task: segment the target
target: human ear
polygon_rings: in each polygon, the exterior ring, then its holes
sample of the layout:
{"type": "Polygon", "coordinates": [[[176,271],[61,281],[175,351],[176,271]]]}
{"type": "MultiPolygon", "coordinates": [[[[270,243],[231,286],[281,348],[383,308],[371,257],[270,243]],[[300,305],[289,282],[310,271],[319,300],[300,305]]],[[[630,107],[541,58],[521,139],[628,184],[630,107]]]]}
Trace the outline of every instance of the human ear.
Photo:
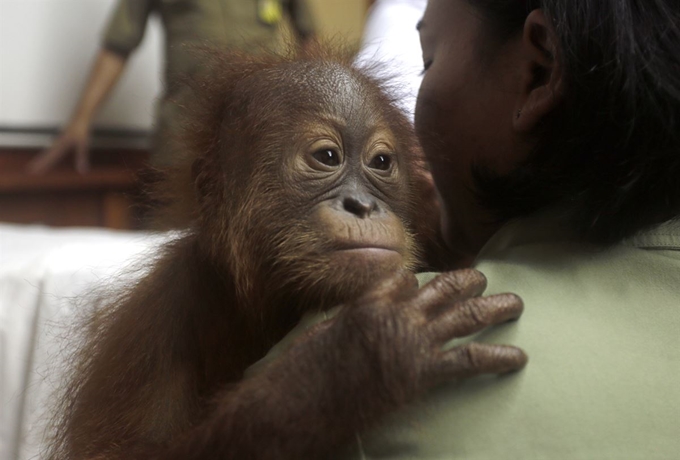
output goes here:
{"type": "Polygon", "coordinates": [[[522,39],[522,44],[524,59],[521,70],[520,89],[513,124],[514,129],[519,132],[531,132],[561,103],[564,95],[564,83],[563,66],[560,60],[560,51],[558,39],[551,25],[540,8],[530,13],[525,22],[522,39]]]}

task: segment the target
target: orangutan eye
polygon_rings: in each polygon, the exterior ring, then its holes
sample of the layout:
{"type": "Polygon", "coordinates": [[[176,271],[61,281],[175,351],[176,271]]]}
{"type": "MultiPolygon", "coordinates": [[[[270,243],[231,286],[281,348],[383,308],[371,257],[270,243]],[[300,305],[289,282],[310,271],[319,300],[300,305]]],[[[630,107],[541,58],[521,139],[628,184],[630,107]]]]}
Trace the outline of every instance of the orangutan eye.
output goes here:
{"type": "Polygon", "coordinates": [[[338,152],[333,149],[321,149],[312,154],[313,158],[324,165],[333,167],[340,165],[340,156],[338,152]]]}
{"type": "Polygon", "coordinates": [[[369,165],[370,168],[385,171],[389,170],[392,164],[392,161],[389,155],[383,154],[378,154],[372,159],[369,165]]]}

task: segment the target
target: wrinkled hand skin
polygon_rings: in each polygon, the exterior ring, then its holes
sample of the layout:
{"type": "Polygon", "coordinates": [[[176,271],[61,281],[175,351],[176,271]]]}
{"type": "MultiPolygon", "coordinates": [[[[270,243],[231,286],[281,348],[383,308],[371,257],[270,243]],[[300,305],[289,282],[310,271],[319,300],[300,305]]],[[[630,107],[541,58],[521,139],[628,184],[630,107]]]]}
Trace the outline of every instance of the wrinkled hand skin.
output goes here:
{"type": "Polygon", "coordinates": [[[340,319],[347,335],[355,337],[362,342],[358,347],[372,357],[373,363],[389,375],[381,376],[393,381],[403,380],[404,396],[412,396],[442,381],[487,373],[504,373],[522,368],[528,359],[521,350],[511,347],[474,343],[445,351],[440,350],[445,343],[455,338],[468,336],[492,325],[519,318],[523,310],[522,300],[514,294],[480,297],[486,286],[485,276],[476,270],[467,269],[440,275],[421,289],[417,289],[417,281],[411,273],[404,272],[386,280],[375,290],[348,309],[340,319]]]}
{"type": "Polygon", "coordinates": [[[316,326],[298,340],[279,358],[223,396],[219,409],[200,430],[203,436],[178,443],[182,448],[169,457],[178,459],[219,458],[279,459],[284,458],[324,458],[350,441],[355,432],[368,428],[386,414],[414,400],[436,384],[486,373],[504,373],[519,370],[525,366],[528,357],[517,347],[483,344],[474,342],[445,351],[441,347],[452,338],[468,336],[489,326],[518,318],[523,311],[522,299],[512,294],[481,297],[487,281],[480,272],[468,269],[442,274],[420,290],[412,273],[400,273],[385,280],[369,293],[354,303],[345,306],[338,316],[316,326]]]}

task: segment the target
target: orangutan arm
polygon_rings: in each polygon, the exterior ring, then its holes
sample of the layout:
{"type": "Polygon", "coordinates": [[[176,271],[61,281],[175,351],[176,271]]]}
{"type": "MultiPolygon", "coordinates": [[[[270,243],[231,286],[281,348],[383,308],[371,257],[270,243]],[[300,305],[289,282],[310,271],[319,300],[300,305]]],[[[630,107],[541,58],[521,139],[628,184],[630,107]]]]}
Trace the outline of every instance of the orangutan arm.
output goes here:
{"type": "Polygon", "coordinates": [[[151,457],[159,459],[280,459],[323,458],[347,444],[355,433],[369,427],[386,414],[412,401],[435,383],[485,373],[501,373],[520,369],[527,362],[524,353],[517,348],[473,343],[442,352],[440,347],[452,337],[466,336],[494,324],[517,318],[522,312],[522,302],[514,295],[478,297],[484,287],[483,277],[477,272],[468,270],[444,274],[417,292],[411,277],[401,275],[389,280],[366,297],[344,309],[336,319],[323,323],[298,341],[285,353],[252,377],[242,381],[236,388],[219,396],[213,411],[206,420],[173,442],[170,449],[151,457]]]}

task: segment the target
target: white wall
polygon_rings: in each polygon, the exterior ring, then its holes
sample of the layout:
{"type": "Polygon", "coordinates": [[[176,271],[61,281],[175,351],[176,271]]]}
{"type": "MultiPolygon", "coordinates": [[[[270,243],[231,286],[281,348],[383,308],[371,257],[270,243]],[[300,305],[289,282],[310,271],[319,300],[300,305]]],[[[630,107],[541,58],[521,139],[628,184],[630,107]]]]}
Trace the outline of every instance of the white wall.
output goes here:
{"type": "MultiPolygon", "coordinates": [[[[100,38],[116,0],[0,0],[0,128],[52,128],[63,125],[68,119],[77,101],[79,93],[87,78],[91,64],[100,44],[100,38]]],[[[130,59],[126,72],[96,120],[96,126],[120,129],[150,129],[153,118],[153,103],[161,88],[162,50],[162,37],[160,24],[156,20],[152,20],[142,45],[130,59]]]]}

